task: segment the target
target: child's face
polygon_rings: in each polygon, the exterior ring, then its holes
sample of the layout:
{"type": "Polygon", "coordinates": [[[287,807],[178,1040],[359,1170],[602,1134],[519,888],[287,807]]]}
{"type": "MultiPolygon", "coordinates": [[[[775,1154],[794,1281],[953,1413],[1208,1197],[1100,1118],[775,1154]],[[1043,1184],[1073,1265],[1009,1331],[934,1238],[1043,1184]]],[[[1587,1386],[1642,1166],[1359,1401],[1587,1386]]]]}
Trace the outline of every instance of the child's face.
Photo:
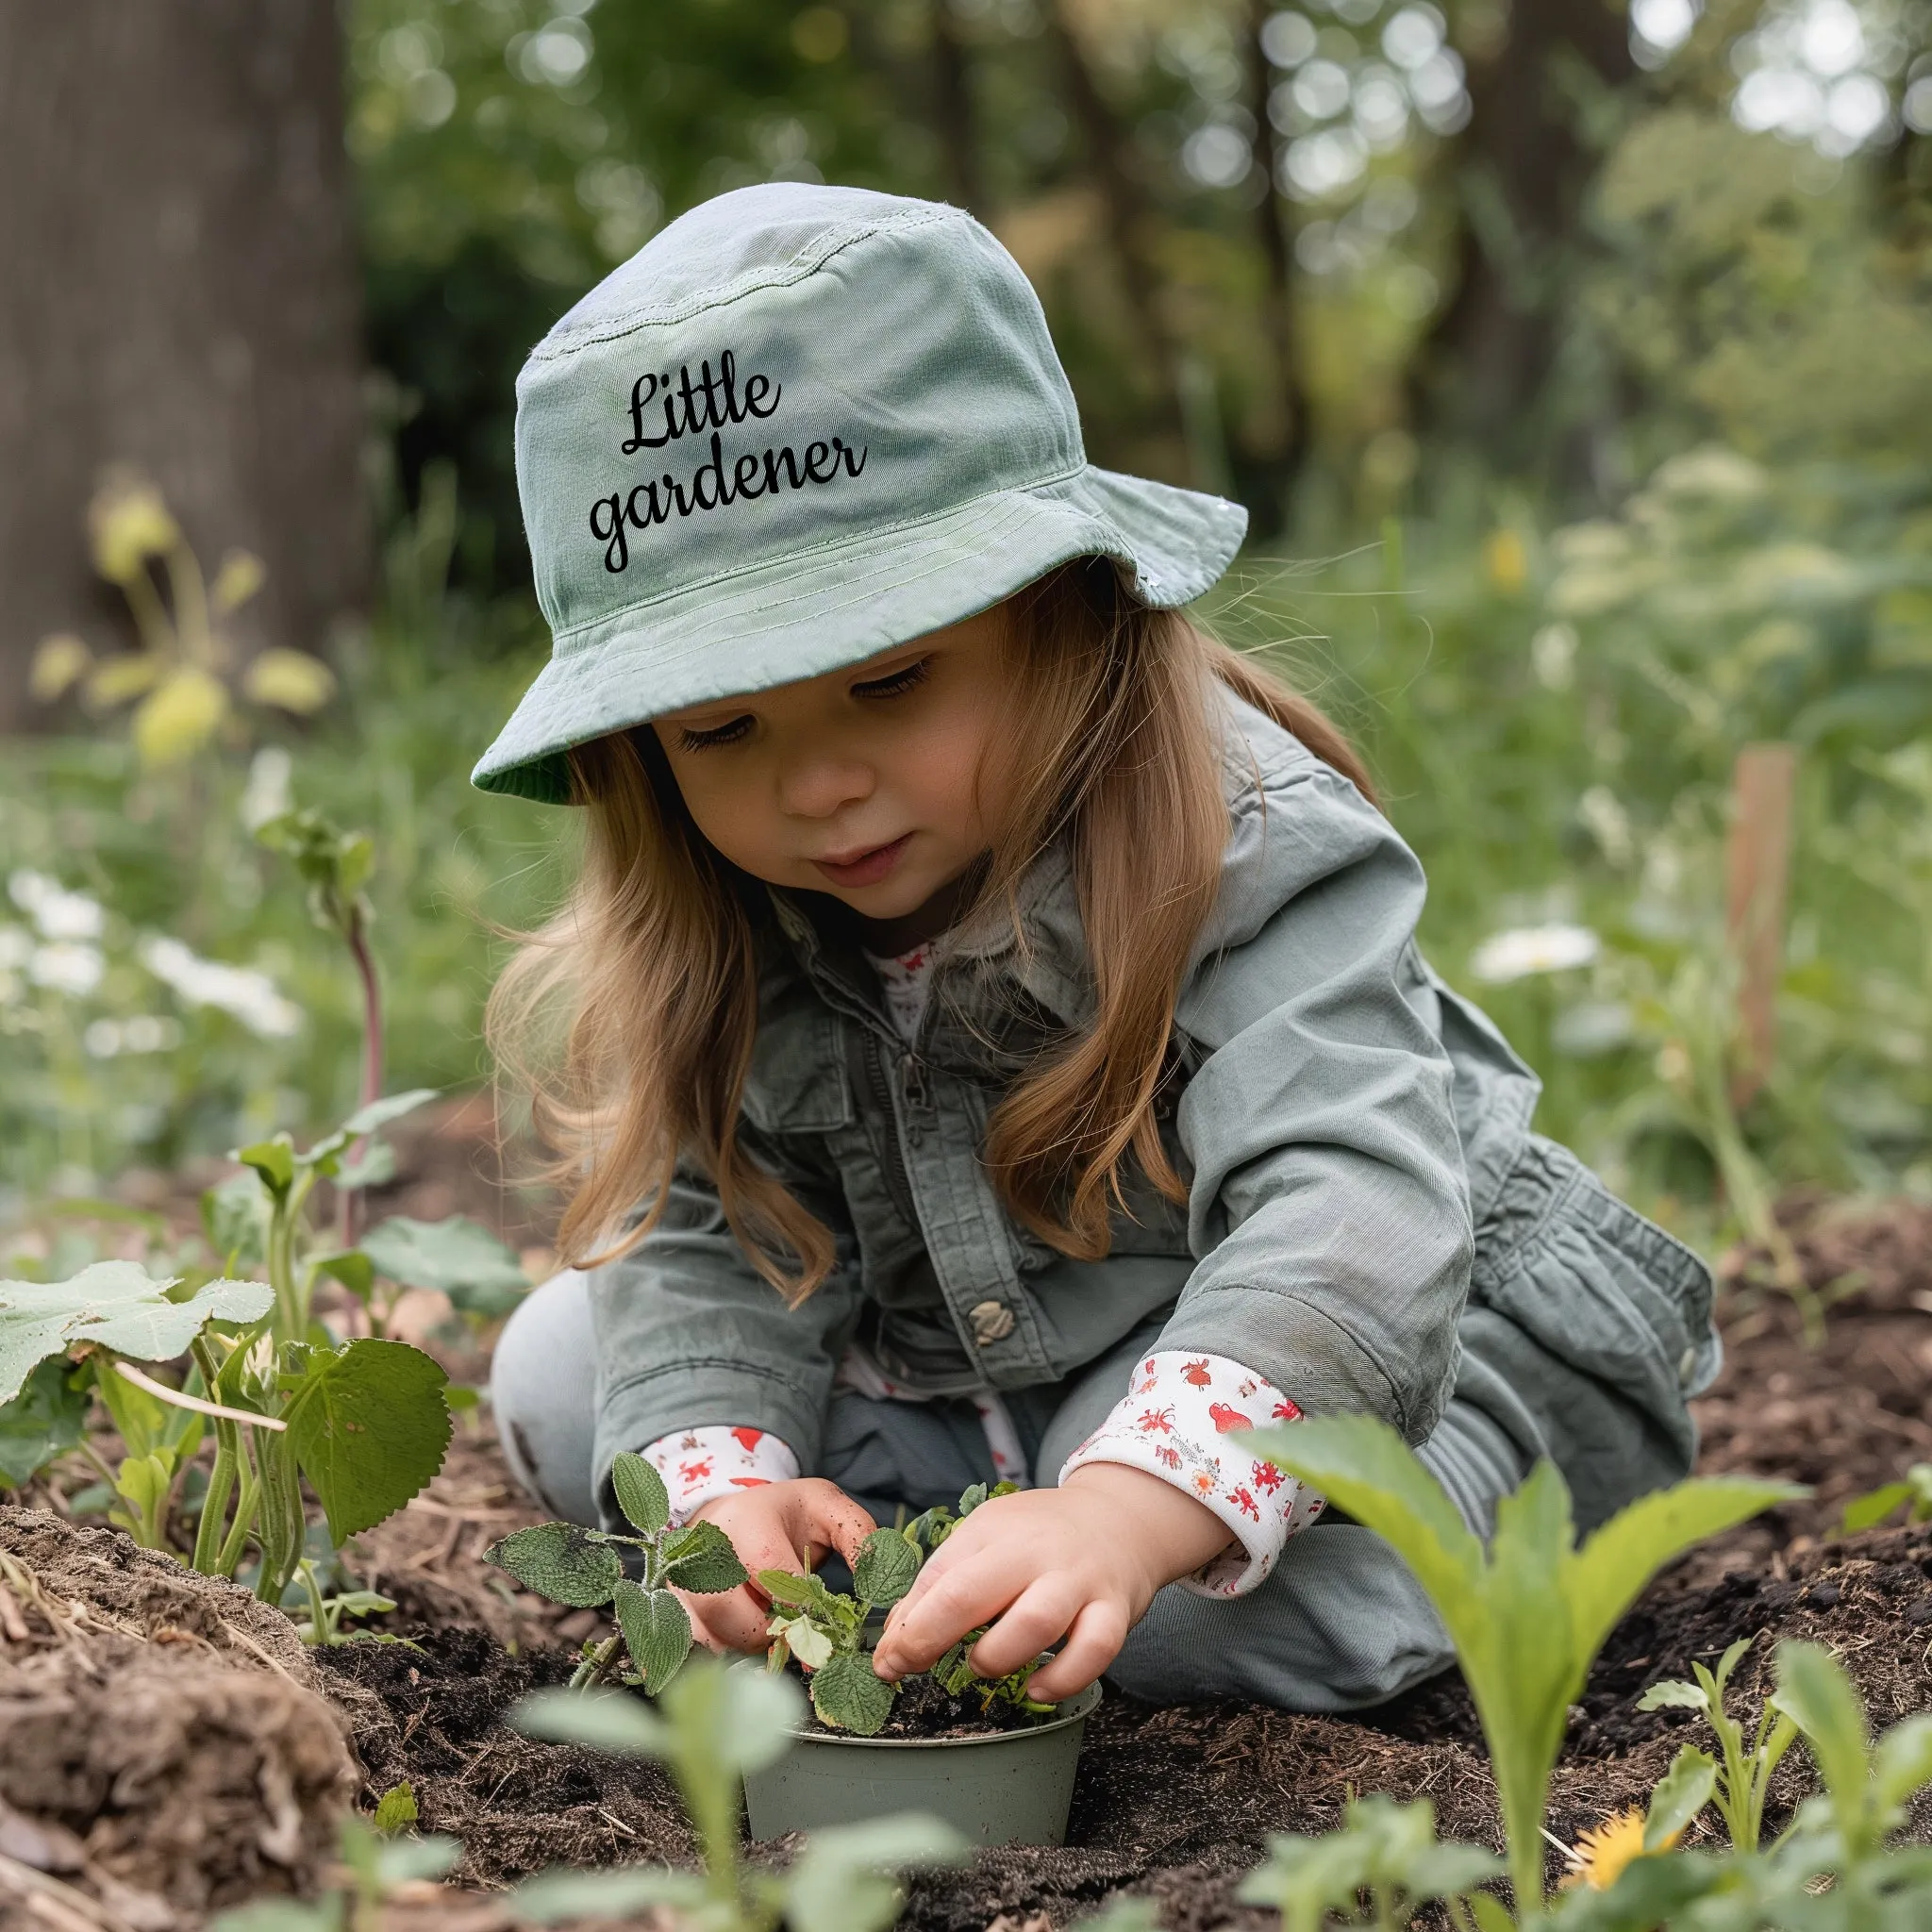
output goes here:
{"type": "Polygon", "coordinates": [[[1003,646],[1008,619],[999,607],[851,667],[753,694],[699,705],[652,722],[693,821],[714,847],[740,868],[776,886],[831,893],[868,920],[902,920],[960,877],[991,846],[998,804],[986,795],[1007,686],[1003,646]]]}

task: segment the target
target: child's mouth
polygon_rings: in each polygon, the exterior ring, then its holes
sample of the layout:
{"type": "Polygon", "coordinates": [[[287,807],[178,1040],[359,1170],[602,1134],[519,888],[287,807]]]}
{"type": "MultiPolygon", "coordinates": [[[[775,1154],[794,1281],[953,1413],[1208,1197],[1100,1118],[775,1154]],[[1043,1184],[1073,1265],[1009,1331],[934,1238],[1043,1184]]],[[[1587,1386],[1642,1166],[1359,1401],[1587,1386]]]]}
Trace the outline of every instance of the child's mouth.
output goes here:
{"type": "Polygon", "coordinates": [[[870,886],[883,881],[895,867],[912,835],[909,831],[890,843],[874,848],[844,860],[818,859],[813,861],[817,868],[834,885],[849,889],[870,886]]]}

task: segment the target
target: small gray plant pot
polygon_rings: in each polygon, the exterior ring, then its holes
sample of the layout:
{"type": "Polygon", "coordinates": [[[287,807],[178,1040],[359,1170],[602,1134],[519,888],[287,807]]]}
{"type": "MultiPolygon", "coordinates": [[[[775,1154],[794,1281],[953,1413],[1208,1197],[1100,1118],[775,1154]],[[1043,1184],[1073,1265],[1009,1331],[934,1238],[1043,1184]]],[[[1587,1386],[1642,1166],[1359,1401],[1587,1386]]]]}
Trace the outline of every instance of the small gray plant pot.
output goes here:
{"type": "Polygon", "coordinates": [[[757,1840],[915,1810],[935,1815],[978,1844],[1058,1845],[1064,1841],[1076,1766],[1087,1718],[1101,1700],[1097,1684],[1063,1703],[1058,1716],[1024,1730],[933,1740],[873,1739],[801,1729],[784,1758],[745,1779],[749,1834],[757,1840]]]}

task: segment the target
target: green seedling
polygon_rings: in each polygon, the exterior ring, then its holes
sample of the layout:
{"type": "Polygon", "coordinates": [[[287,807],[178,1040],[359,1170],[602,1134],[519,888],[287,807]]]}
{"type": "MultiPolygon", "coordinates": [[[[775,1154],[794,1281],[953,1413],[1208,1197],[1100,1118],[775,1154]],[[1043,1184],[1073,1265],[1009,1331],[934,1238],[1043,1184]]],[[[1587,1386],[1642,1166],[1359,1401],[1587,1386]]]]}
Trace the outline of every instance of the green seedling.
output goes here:
{"type": "Polygon", "coordinates": [[[1849,1501],[1843,1508],[1840,1533],[1852,1534],[1876,1526],[1903,1504],[1907,1505],[1907,1523],[1917,1526],[1932,1520],[1932,1462],[1911,1464],[1903,1480],[1884,1485],[1849,1501]]]}
{"type": "MultiPolygon", "coordinates": [[[[1824,1791],[1807,1800],[1783,1836],[1768,1851],[1714,1857],[1685,1853],[1637,1857],[1607,1891],[1572,1893],[1556,1916],[1563,1932],[1907,1932],[1932,1922],[1932,1852],[1921,1846],[1888,1852],[1887,1840],[1906,1823],[1910,1800],[1932,1782],[1932,1715],[1910,1716],[1872,1744],[1865,1709],[1842,1666],[1822,1647],[1788,1641],[1777,1648],[1775,1708],[1796,1727],[1824,1781],[1824,1791]]],[[[1679,1808],[1687,1822],[1693,1785],[1679,1808]]]]}
{"type": "Polygon", "coordinates": [[[637,1535],[625,1536],[554,1522],[514,1532],[491,1547],[488,1557],[525,1587],[553,1602],[578,1607],[612,1607],[618,1629],[600,1643],[589,1647],[570,1688],[582,1691],[618,1673],[618,1650],[627,1650],[634,1680],[654,1696],[675,1679],[692,1649],[693,1636],[688,1613],[674,1590],[708,1595],[735,1589],[749,1579],[728,1538],[716,1524],[701,1520],[673,1530],[668,1493],[658,1472],[644,1457],[625,1451],[615,1457],[610,1477],[619,1506],[637,1535]],[[641,1582],[625,1575],[620,1549],[634,1550],[643,1569],[641,1582]]]}
{"type": "Polygon", "coordinates": [[[325,1596],[321,1584],[318,1564],[305,1557],[298,1565],[297,1577],[306,1594],[308,1615],[295,1623],[295,1635],[306,1644],[321,1648],[358,1642],[401,1643],[420,1651],[420,1646],[383,1632],[341,1630],[344,1619],[385,1614],[396,1609],[395,1602],[375,1591],[356,1590],[325,1596]]]}
{"type": "MultiPolygon", "coordinates": [[[[454,1838],[434,1835],[419,1837],[383,1826],[380,1809],[374,1824],[353,1816],[342,1819],[339,1851],[346,1883],[313,1900],[264,1899],[221,1914],[209,1923],[208,1932],[381,1932],[385,1902],[400,1886],[443,1876],[461,1856],[461,1846],[454,1838]]],[[[408,1808],[414,1818],[413,1792],[408,1808]]]]}
{"type": "Polygon", "coordinates": [[[921,1565],[921,1553],[904,1531],[882,1527],[863,1541],[853,1566],[854,1594],[832,1592],[816,1575],[799,1575],[774,1569],[760,1571],[757,1580],[773,1603],[767,1669],[777,1673],[791,1657],[808,1671],[813,1708],[824,1724],[862,1736],[876,1736],[889,1719],[900,1688],[877,1677],[864,1641],[867,1621],[873,1612],[898,1603],[911,1588],[921,1565]]]}
{"type": "Polygon", "coordinates": [[[1412,1570],[1449,1630],[1484,1730],[1498,1788],[1519,1924],[1531,1924],[1544,1912],[1542,1830],[1550,1778],[1573,1704],[1607,1633],[1656,1571],[1685,1548],[1778,1502],[1807,1493],[1798,1486],[1729,1478],[1691,1480],[1639,1499],[1576,1547],[1569,1491],[1554,1463],[1540,1462],[1520,1489],[1499,1505],[1494,1537],[1486,1550],[1444,1491],[1393,1429],[1373,1417],[1312,1419],[1235,1439],[1319,1491],[1390,1542],[1412,1570]]]}
{"type": "Polygon", "coordinates": [[[1734,1850],[1749,1853],[1758,1849],[1765,1799],[1771,1777],[1796,1735],[1796,1725],[1772,1700],[1766,1702],[1748,1743],[1742,1724],[1727,1714],[1724,1698],[1730,1676],[1751,1646],[1750,1640],[1739,1640],[1724,1652],[1714,1672],[1692,1660],[1693,1682],[1670,1680],[1652,1685],[1639,1701],[1638,1709],[1682,1708],[1701,1712],[1713,1730],[1721,1750],[1718,1762],[1686,1746],[1677,1762],[1710,1766],[1714,1799],[1734,1850]]]}
{"type": "Polygon", "coordinates": [[[896,1921],[903,1899],[899,1872],[962,1863],[968,1849],[959,1835],[927,1816],[900,1816],[813,1834],[787,1874],[745,1869],[739,1834],[743,1777],[781,1757],[804,1714],[802,1698],[789,1680],[705,1657],[691,1664],[654,1707],[618,1692],[584,1696],[548,1690],[521,1701],[509,1721],[528,1736],[667,1762],[692,1822],[704,1863],[703,1876],[650,1866],[595,1872],[554,1871],[525,1882],[510,1897],[517,1918],[542,1925],[583,1917],[621,1917],[662,1906],[717,1932],[768,1932],[782,1922],[792,1932],[882,1932],[896,1921]]]}
{"type": "Polygon", "coordinates": [[[969,1692],[978,1697],[983,1713],[990,1714],[995,1704],[1003,1704],[1028,1714],[1041,1717],[1055,1715],[1058,1707],[1033,1699],[1027,1687],[1041,1659],[1031,1660],[1017,1671],[997,1678],[983,1678],[972,1668],[968,1656],[989,1626],[982,1626],[959,1640],[932,1666],[929,1675],[949,1696],[963,1699],[969,1692]]]}
{"type": "Polygon", "coordinates": [[[983,1483],[971,1486],[962,1493],[956,1507],[935,1506],[914,1517],[905,1524],[901,1533],[919,1553],[922,1560],[932,1554],[945,1541],[962,1520],[986,1502],[999,1499],[1017,1492],[1017,1484],[1001,1482],[990,1487],[983,1483]]]}
{"type": "Polygon", "coordinates": [[[1374,1926],[1376,1932],[1401,1932],[1424,1906],[1440,1901],[1457,1932],[1467,1932],[1473,1922],[1467,1895],[1503,1869],[1493,1855],[1478,1847],[1437,1839],[1433,1805],[1425,1799],[1406,1805],[1376,1795],[1346,1802],[1341,1828],[1323,1836],[1274,1835],[1268,1840],[1266,1860],[1242,1883],[1238,1895],[1243,1903],[1272,1907],[1281,1914],[1282,1932],[1322,1932],[1330,1925],[1374,1926]]]}

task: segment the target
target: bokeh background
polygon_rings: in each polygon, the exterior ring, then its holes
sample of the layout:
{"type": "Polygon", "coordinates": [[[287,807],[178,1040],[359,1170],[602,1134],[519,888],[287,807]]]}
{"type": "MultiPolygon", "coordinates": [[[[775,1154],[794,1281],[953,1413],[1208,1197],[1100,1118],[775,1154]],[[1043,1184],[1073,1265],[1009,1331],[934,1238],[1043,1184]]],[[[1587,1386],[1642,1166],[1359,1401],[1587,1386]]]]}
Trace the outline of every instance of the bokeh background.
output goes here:
{"type": "Polygon", "coordinates": [[[389,1084],[468,1089],[486,1078],[478,1013],[507,930],[553,904],[570,864],[568,816],[472,792],[466,771],[546,650],[514,500],[511,383],[525,349],[578,294],[695,201],[754,180],[824,179],[954,200],[993,226],[1041,293],[1098,461],[1239,496],[1255,538],[1210,615],[1242,646],[1273,652],[1359,737],[1433,883],[1424,939],[1435,964],[1491,1009],[1546,1081],[1540,1124],[1692,1240],[1764,1233],[1780,1195],[1932,1192],[1932,14],[1924,0],[68,0],[0,12],[0,1220],[144,1186],[267,1130],[324,1126],[357,1097],[361,1000],[347,955],[312,919],[297,872],[253,834],[293,806],[373,837],[372,940],[390,1011],[389,1084]]]}

